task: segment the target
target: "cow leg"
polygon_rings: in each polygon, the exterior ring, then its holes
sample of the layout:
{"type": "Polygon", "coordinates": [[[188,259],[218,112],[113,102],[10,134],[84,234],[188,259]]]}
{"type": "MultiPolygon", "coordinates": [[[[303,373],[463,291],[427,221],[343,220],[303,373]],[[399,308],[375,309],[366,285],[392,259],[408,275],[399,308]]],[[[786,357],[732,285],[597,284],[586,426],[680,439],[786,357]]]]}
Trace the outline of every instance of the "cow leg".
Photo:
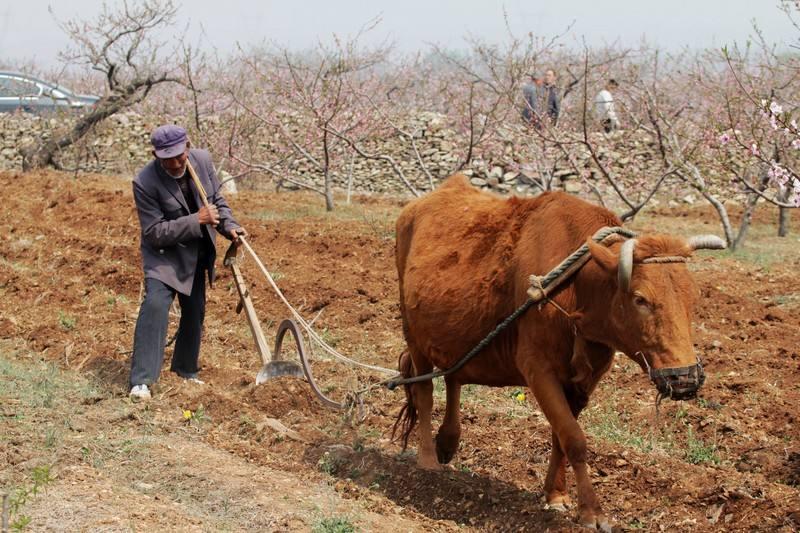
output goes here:
{"type": "MultiPolygon", "coordinates": [[[[443,470],[437,459],[433,441],[431,420],[432,416],[433,396],[433,381],[426,381],[411,385],[413,402],[418,414],[418,451],[417,466],[426,470],[443,470]]],[[[412,359],[414,366],[415,375],[421,375],[432,371],[432,366],[428,360],[414,356],[412,351],[412,359]]]]}
{"type": "MultiPolygon", "coordinates": [[[[566,486],[566,474],[567,458],[562,449],[557,435],[554,430],[552,433],[552,443],[551,456],[544,487],[547,504],[555,508],[561,510],[565,510],[571,503],[566,486]]],[[[567,394],[567,399],[571,409],[572,415],[577,419],[579,415],[588,403],[588,398],[585,394],[581,394],[574,391],[570,394],[567,394]]]]}
{"type": "Polygon", "coordinates": [[[417,463],[420,468],[427,470],[441,470],[442,468],[437,459],[433,443],[431,419],[433,400],[433,385],[432,380],[411,385],[414,388],[413,395],[419,419],[418,434],[418,456],[417,463]]]}
{"type": "Polygon", "coordinates": [[[567,458],[562,449],[555,431],[552,431],[552,444],[551,453],[547,476],[545,480],[544,487],[545,498],[548,505],[558,510],[565,510],[571,504],[566,485],[566,470],[567,458]]]}
{"type": "Polygon", "coordinates": [[[445,378],[446,388],[446,410],[443,422],[438,431],[436,438],[436,450],[438,461],[443,464],[449,463],[455,454],[459,446],[461,430],[460,419],[460,400],[461,384],[450,378],[445,378]]]}
{"type": "MultiPolygon", "coordinates": [[[[587,461],[587,440],[576,419],[562,387],[556,376],[549,374],[541,374],[532,380],[531,387],[539,405],[550,423],[562,451],[572,466],[575,473],[578,493],[578,517],[581,525],[610,531],[610,526],[602,511],[599,501],[593,488],[589,476],[587,461]]],[[[556,466],[553,473],[553,486],[556,487],[560,467],[556,466]]],[[[551,458],[559,459],[555,453],[551,458]]]]}

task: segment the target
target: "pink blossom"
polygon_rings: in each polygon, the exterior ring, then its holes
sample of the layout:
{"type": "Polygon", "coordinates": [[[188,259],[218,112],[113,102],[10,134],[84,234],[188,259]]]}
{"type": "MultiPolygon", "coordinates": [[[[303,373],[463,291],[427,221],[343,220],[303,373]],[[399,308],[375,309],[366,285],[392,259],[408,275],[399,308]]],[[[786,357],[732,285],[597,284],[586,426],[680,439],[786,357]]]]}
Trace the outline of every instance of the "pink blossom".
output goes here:
{"type": "Polygon", "coordinates": [[[781,105],[780,105],[775,102],[771,102],[769,106],[769,109],[772,115],[777,115],[781,114],[783,110],[781,105]]]}
{"type": "Polygon", "coordinates": [[[785,190],[788,183],[791,177],[790,172],[779,164],[773,161],[771,167],[768,171],[768,175],[772,183],[777,186],[782,190],[785,190]]]}
{"type": "Polygon", "coordinates": [[[760,152],[759,151],[757,143],[753,142],[750,147],[750,149],[751,155],[756,156],[758,156],[760,152]]]}
{"type": "Polygon", "coordinates": [[[719,138],[719,142],[723,145],[725,145],[729,143],[731,138],[729,134],[727,133],[723,133],[719,138]]]}

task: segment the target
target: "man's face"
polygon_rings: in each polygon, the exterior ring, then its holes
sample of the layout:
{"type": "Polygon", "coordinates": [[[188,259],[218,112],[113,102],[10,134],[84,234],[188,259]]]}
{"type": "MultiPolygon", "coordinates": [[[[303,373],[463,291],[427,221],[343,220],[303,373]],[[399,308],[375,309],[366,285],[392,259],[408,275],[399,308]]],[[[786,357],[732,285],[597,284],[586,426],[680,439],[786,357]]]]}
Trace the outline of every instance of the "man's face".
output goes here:
{"type": "Polygon", "coordinates": [[[555,80],[555,75],[554,71],[551,70],[547,70],[545,74],[545,84],[550,85],[554,84],[555,80]]]}
{"type": "Polygon", "coordinates": [[[189,146],[188,142],[185,151],[179,155],[171,158],[159,159],[161,165],[172,177],[180,177],[185,173],[189,154],[189,146]]]}

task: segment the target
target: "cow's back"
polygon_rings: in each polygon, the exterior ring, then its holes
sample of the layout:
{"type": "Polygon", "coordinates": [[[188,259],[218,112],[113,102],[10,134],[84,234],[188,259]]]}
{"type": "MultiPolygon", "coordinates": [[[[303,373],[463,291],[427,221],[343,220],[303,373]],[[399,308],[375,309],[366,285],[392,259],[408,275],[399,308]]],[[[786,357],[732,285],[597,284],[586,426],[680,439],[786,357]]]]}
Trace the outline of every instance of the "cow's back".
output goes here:
{"type": "Polygon", "coordinates": [[[397,223],[396,259],[400,284],[400,300],[405,336],[410,348],[425,352],[437,366],[446,366],[449,361],[459,357],[486,333],[487,325],[492,325],[514,305],[511,296],[513,281],[512,260],[521,225],[519,217],[513,215],[521,205],[475,190],[462,175],[449,178],[438,190],[412,202],[402,211],[397,223]]]}
{"type": "Polygon", "coordinates": [[[457,175],[448,179],[435,191],[411,202],[401,212],[396,225],[396,256],[398,272],[402,280],[406,271],[406,263],[411,257],[412,261],[410,267],[413,271],[428,270],[434,271],[451,270],[460,265],[491,270],[492,266],[476,260],[490,254],[495,234],[502,234],[506,222],[498,216],[503,203],[500,199],[482,193],[470,186],[464,176],[457,175]],[[492,236],[488,243],[482,236],[492,236]]]}

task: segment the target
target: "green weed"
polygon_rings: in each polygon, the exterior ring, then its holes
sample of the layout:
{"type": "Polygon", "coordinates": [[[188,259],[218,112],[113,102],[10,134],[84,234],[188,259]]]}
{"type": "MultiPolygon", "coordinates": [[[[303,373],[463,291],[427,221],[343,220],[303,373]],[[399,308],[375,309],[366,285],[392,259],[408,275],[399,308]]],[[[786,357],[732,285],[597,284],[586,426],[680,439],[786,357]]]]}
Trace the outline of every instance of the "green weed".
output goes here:
{"type": "Polygon", "coordinates": [[[628,524],[628,528],[631,529],[647,529],[647,523],[643,522],[636,518],[635,518],[630,522],[628,524]]]}
{"type": "Polygon", "coordinates": [[[335,348],[341,340],[340,336],[336,334],[332,331],[327,328],[324,328],[318,333],[323,342],[330,346],[335,348]]]}
{"type": "Polygon", "coordinates": [[[706,463],[717,464],[721,464],[721,459],[717,453],[717,446],[714,444],[706,444],[701,438],[696,438],[691,427],[687,425],[687,436],[685,456],[684,457],[686,461],[692,464],[702,464],[706,463]]]}
{"type": "Polygon", "coordinates": [[[59,310],[59,314],[58,318],[60,326],[66,331],[70,331],[74,329],[77,321],[75,317],[66,314],[59,310]]]}
{"type": "Polygon", "coordinates": [[[474,473],[473,472],[469,466],[464,464],[459,464],[457,465],[456,466],[457,470],[463,473],[470,474],[474,473]]]}
{"type": "Polygon", "coordinates": [[[341,458],[336,457],[327,452],[325,452],[320,458],[317,463],[318,470],[333,477],[337,472],[344,462],[341,458]]]}
{"type": "Polygon", "coordinates": [[[58,436],[58,432],[55,428],[51,426],[46,429],[45,434],[45,448],[54,448],[57,441],[58,436]]]}
{"type": "Polygon", "coordinates": [[[657,444],[652,437],[640,433],[638,428],[630,425],[620,417],[620,413],[610,403],[602,406],[591,407],[584,412],[585,427],[587,432],[594,437],[618,444],[634,448],[644,452],[650,452],[654,450],[657,444]]]}
{"type": "Polygon", "coordinates": [[[384,482],[390,479],[390,475],[384,472],[380,472],[375,475],[372,482],[369,486],[369,489],[374,490],[379,489],[384,482]]]}
{"type": "Polygon", "coordinates": [[[324,517],[315,523],[312,528],[312,533],[355,533],[357,530],[348,518],[340,516],[331,516],[329,517],[324,517]]]}
{"type": "Polygon", "coordinates": [[[128,304],[130,301],[126,296],[122,295],[115,295],[113,294],[108,296],[106,300],[106,304],[110,307],[112,307],[119,303],[120,304],[128,304]]]}
{"type": "Polygon", "coordinates": [[[43,489],[54,480],[50,471],[50,466],[45,465],[33,468],[30,478],[31,483],[15,490],[9,499],[9,516],[11,520],[10,527],[16,531],[20,531],[26,528],[32,521],[31,517],[21,513],[22,508],[43,489]]]}
{"type": "MultiPolygon", "coordinates": [[[[5,398],[16,398],[23,406],[34,407],[52,407],[55,398],[66,397],[90,398],[100,396],[96,384],[84,379],[66,379],[62,371],[55,363],[38,360],[23,365],[5,357],[0,356],[0,402],[5,398]]],[[[24,418],[24,413],[18,413],[19,417],[24,418]]]]}

